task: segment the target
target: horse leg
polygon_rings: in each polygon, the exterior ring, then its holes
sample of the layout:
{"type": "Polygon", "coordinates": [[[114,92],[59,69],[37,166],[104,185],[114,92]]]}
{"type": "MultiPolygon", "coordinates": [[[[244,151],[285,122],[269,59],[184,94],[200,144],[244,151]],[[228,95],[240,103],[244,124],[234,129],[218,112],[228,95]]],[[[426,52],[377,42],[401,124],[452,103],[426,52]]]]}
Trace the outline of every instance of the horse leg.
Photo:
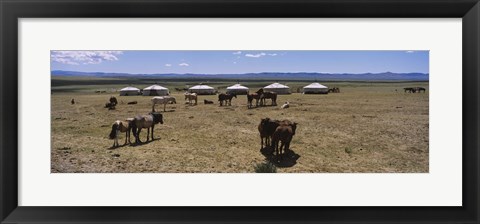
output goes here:
{"type": "Polygon", "coordinates": [[[142,129],[140,128],[138,128],[136,139],[137,144],[138,143],[142,143],[140,138],[140,134],[142,129]]]}
{"type": "Polygon", "coordinates": [[[154,125],[152,125],[151,130],[151,139],[153,142],[154,138],[154,125]]]}
{"type": "Polygon", "coordinates": [[[166,101],[164,104],[164,112],[166,112],[166,101]]]}
{"type": "Polygon", "coordinates": [[[147,128],[147,143],[149,141],[150,133],[150,128],[147,128]]]}

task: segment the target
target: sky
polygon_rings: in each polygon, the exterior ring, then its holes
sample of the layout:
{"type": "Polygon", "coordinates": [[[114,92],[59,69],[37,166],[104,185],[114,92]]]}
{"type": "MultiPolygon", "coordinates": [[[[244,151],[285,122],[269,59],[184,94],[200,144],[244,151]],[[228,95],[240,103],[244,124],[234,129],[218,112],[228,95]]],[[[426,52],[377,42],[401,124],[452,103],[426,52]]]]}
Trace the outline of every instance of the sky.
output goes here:
{"type": "Polygon", "coordinates": [[[141,50],[137,51],[51,51],[51,70],[90,72],[123,73],[139,74],[174,73],[182,74],[186,73],[207,74],[235,74],[269,72],[308,72],[331,73],[379,73],[383,72],[406,73],[414,72],[429,73],[429,51],[398,50],[394,51],[311,51],[250,50],[194,51],[150,51],[141,50]]]}

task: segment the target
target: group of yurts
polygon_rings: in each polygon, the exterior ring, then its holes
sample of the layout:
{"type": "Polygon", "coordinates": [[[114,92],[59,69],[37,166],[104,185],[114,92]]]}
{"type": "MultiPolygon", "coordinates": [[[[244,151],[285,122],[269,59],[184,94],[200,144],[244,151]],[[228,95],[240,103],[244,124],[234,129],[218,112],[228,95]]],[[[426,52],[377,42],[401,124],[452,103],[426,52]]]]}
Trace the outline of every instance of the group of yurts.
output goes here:
{"type": "MultiPolygon", "coordinates": [[[[113,147],[119,147],[118,138],[120,133],[126,133],[124,145],[131,144],[130,137],[130,132],[132,132],[135,138],[135,144],[141,143],[139,136],[143,128],[147,128],[147,141],[154,139],[154,126],[159,123],[163,125],[163,114],[159,112],[155,112],[155,105],[159,104],[164,106],[164,112],[167,104],[172,103],[176,103],[176,99],[169,94],[169,89],[156,84],[141,90],[137,88],[129,86],[120,90],[120,96],[134,96],[138,95],[149,96],[154,96],[151,100],[152,104],[152,112],[144,115],[138,115],[132,118],[128,118],[124,121],[120,120],[115,121],[112,127],[109,137],[114,140],[113,147]]],[[[290,94],[290,87],[278,83],[274,83],[264,87],[253,93],[248,92],[250,88],[237,84],[226,88],[226,93],[219,93],[215,88],[202,84],[183,89],[175,88],[178,91],[184,91],[185,100],[191,105],[197,105],[197,95],[213,95],[218,94],[218,101],[220,106],[227,105],[231,105],[231,100],[238,95],[246,95],[249,109],[253,107],[253,99],[256,107],[266,105],[266,100],[271,100],[271,105],[276,107],[277,95],[286,94],[290,94]]],[[[263,118],[258,126],[261,142],[261,148],[266,147],[270,147],[279,160],[288,148],[297,128],[297,123],[287,120],[276,120],[268,118],[263,118]]],[[[339,88],[329,88],[318,83],[313,83],[303,88],[303,94],[326,94],[330,92],[339,93],[339,88]]],[[[112,96],[106,106],[112,109],[118,103],[115,97],[112,96]]],[[[285,102],[281,107],[283,109],[289,107],[289,103],[285,102]]],[[[214,102],[205,99],[203,104],[213,104],[214,102]]],[[[127,104],[137,104],[135,100],[127,104]]]]}

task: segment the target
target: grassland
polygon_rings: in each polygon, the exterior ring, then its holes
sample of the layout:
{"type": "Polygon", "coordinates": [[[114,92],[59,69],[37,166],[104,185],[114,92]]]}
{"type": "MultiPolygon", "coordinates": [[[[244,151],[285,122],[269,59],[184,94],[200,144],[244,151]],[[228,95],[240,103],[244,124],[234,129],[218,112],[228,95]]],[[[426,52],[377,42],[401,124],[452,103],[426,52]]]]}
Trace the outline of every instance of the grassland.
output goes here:
{"type": "MultiPolygon", "coordinates": [[[[113,141],[108,139],[112,123],[116,120],[147,113],[151,110],[150,97],[136,96],[118,96],[115,90],[130,84],[141,88],[151,84],[151,80],[140,81],[108,79],[96,80],[52,79],[51,116],[52,147],[51,152],[51,172],[83,172],[96,173],[113,172],[158,173],[199,172],[203,173],[218,172],[254,172],[255,165],[270,159],[270,149],[260,149],[260,140],[257,128],[260,118],[287,119],[300,123],[291,145],[292,150],[284,161],[276,164],[278,172],[300,173],[323,172],[345,173],[349,172],[390,173],[429,172],[429,108],[428,83],[374,83],[360,82],[323,83],[331,87],[335,86],[341,88],[341,93],[322,95],[304,95],[297,93],[279,96],[278,102],[290,101],[291,107],[287,109],[272,106],[247,109],[246,95],[232,100],[232,106],[204,105],[203,98],[217,102],[217,96],[199,96],[199,103],[195,106],[184,104],[183,93],[175,91],[175,86],[180,88],[195,84],[179,80],[159,81],[161,85],[168,87],[177,99],[177,104],[167,105],[167,110],[164,114],[164,124],[155,126],[155,140],[144,144],[111,148],[113,141]],[[422,86],[427,88],[427,93],[414,94],[404,93],[402,87],[422,86]],[[115,95],[120,103],[114,111],[103,108],[111,95],[115,95]],[[137,105],[127,105],[128,101],[138,101],[137,105]],[[94,93],[98,90],[109,91],[103,94],[94,93]],[[69,102],[73,98],[77,102],[73,105],[69,102]]],[[[208,84],[223,90],[234,81],[209,81],[208,84]]],[[[243,83],[253,89],[266,85],[269,81],[255,82],[243,83]]],[[[310,82],[286,82],[294,91],[310,82]]],[[[145,129],[140,138],[146,139],[145,129]]],[[[120,143],[124,141],[123,134],[120,143]]]]}

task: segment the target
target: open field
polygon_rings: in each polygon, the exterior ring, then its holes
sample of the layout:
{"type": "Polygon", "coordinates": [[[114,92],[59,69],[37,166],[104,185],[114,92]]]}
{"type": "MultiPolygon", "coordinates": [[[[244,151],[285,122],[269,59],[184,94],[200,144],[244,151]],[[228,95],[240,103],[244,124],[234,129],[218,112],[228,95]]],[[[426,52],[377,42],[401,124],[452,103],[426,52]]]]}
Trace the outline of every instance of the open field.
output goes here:
{"type": "MultiPolygon", "coordinates": [[[[167,105],[167,110],[164,114],[164,124],[155,125],[155,141],[139,145],[128,145],[112,149],[113,140],[107,139],[112,123],[139,114],[147,114],[151,109],[150,97],[136,96],[120,96],[116,93],[97,94],[96,90],[112,91],[130,84],[142,88],[149,84],[136,84],[131,81],[106,80],[97,85],[94,80],[83,82],[66,79],[52,82],[51,109],[51,129],[52,135],[51,172],[116,172],[152,172],[156,173],[185,172],[254,172],[254,165],[269,159],[269,149],[260,149],[260,139],[257,127],[261,118],[286,119],[299,123],[297,132],[292,141],[289,157],[277,165],[277,172],[333,172],[337,173],[354,172],[387,172],[391,173],[406,172],[429,172],[429,100],[428,83],[356,83],[352,82],[322,83],[330,87],[340,87],[342,93],[333,93],[326,95],[304,95],[297,93],[290,95],[280,95],[277,101],[279,105],[247,109],[246,95],[232,100],[232,106],[219,107],[216,95],[200,96],[197,106],[184,105],[183,92],[174,91],[174,87],[185,88],[185,82],[180,81],[160,82],[159,84],[168,87],[177,100],[177,104],[167,105]],[[115,110],[110,111],[103,107],[111,95],[115,95],[119,102],[115,110]],[[402,87],[421,86],[428,88],[426,93],[404,93],[402,87]],[[290,109],[280,109],[281,103],[290,101],[290,109]],[[203,105],[203,99],[215,101],[215,105],[203,105]],[[137,105],[127,105],[127,101],[138,101],[137,105]],[[69,104],[72,97],[77,102],[73,105],[69,104]]],[[[222,89],[235,82],[213,81],[207,84],[222,89]]],[[[271,82],[258,82],[242,83],[254,90],[271,82]]],[[[309,82],[287,82],[293,91],[309,82]]],[[[146,138],[146,130],[142,130],[141,137],[143,142],[146,138]]],[[[123,144],[125,135],[122,135],[118,143],[123,144]]],[[[157,111],[163,111],[163,106],[157,106],[157,111]]]]}

